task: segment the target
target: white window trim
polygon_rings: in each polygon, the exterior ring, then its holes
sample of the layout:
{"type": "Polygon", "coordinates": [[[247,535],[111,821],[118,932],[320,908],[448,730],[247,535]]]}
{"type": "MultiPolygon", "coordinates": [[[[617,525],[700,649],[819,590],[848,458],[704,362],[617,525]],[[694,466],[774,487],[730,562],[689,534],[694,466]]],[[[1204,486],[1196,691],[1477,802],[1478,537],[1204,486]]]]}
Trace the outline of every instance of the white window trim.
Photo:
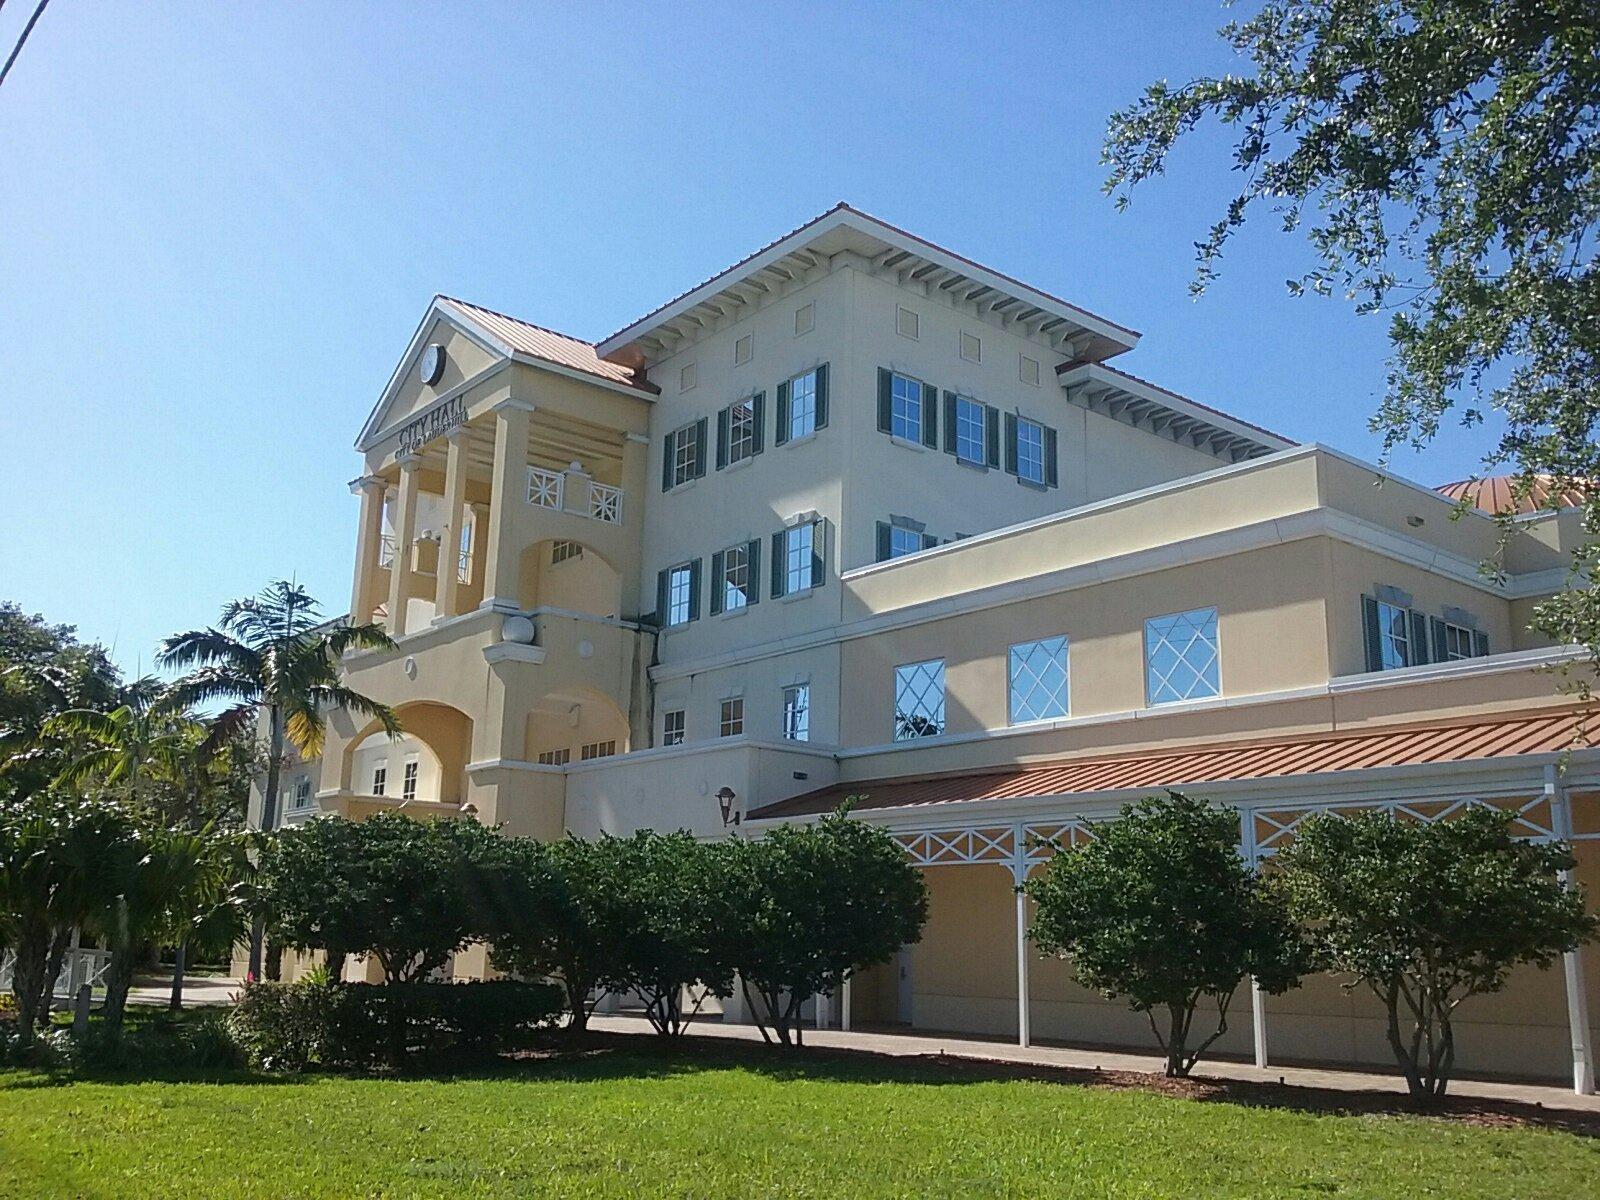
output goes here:
{"type": "Polygon", "coordinates": [[[1008,727],[1024,727],[1034,725],[1044,725],[1072,717],[1071,638],[1065,634],[1056,634],[1050,636],[1031,639],[1009,645],[1006,654],[1007,720],[1008,727]],[[1031,718],[1027,720],[1017,720],[1013,708],[1014,683],[1011,676],[1011,655],[1018,647],[1033,646],[1058,639],[1063,641],[1066,660],[1064,671],[1065,711],[1059,715],[1031,718]]]}
{"type": "Polygon", "coordinates": [[[1141,629],[1142,651],[1141,667],[1144,677],[1146,709],[1168,710],[1182,704],[1192,704],[1222,700],[1226,697],[1221,669],[1222,659],[1222,632],[1221,611],[1218,605],[1212,604],[1177,610],[1167,613],[1159,613],[1145,619],[1141,629]],[[1217,691],[1211,694],[1155,703],[1149,693],[1149,621],[1206,610],[1216,613],[1216,631],[1217,691]]]}

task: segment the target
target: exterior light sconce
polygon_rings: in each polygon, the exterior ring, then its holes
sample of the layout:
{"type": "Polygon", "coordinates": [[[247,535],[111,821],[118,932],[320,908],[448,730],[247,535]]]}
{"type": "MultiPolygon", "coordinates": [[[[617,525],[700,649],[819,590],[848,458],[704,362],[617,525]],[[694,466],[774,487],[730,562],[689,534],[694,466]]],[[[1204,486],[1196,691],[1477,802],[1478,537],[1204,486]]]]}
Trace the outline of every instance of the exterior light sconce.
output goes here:
{"type": "Polygon", "coordinates": [[[1413,528],[1419,528],[1423,526],[1425,522],[1423,516],[1412,514],[1407,516],[1406,521],[1408,525],[1413,528]]]}
{"type": "Polygon", "coordinates": [[[724,785],[716,794],[716,798],[719,804],[723,825],[739,825],[741,818],[741,814],[736,806],[737,794],[730,788],[724,785]]]}

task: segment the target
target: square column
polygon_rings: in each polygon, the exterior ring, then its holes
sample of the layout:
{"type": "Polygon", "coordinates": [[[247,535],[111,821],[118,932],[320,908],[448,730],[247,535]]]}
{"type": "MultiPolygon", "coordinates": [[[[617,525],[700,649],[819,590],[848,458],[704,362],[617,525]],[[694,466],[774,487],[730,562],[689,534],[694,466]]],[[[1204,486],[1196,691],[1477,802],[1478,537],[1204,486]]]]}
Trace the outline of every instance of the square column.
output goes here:
{"type": "Polygon", "coordinates": [[[361,504],[350,615],[351,624],[360,625],[370,622],[377,603],[376,573],[379,563],[382,532],[383,509],[387,485],[381,477],[364,476],[350,483],[351,492],[360,496],[361,504]]]}
{"type": "MultiPolygon", "coordinates": [[[[1568,1014],[1574,1092],[1579,1095],[1595,1094],[1595,1056],[1589,1012],[1583,949],[1582,945],[1563,954],[1563,972],[1568,1014]]],[[[1554,834],[1571,847],[1574,830],[1570,797],[1559,782],[1556,765],[1548,764],[1544,773],[1544,793],[1549,800],[1554,834]]],[[[1568,870],[1560,873],[1563,886],[1573,887],[1572,872],[1568,870]]]]}
{"type": "Polygon", "coordinates": [[[443,620],[458,615],[460,541],[465,519],[466,463],[466,442],[469,427],[461,424],[447,434],[447,460],[444,491],[446,526],[441,539],[436,569],[435,620],[443,620]]]}
{"type": "Polygon", "coordinates": [[[420,458],[415,455],[404,455],[397,459],[400,475],[395,517],[395,550],[391,568],[388,608],[389,612],[388,631],[390,636],[397,639],[406,633],[406,606],[411,594],[412,555],[416,532],[420,458]]]}
{"type": "Polygon", "coordinates": [[[527,494],[527,451],[532,403],[508,397],[493,407],[496,421],[494,460],[487,542],[487,559],[481,608],[513,613],[519,610],[517,597],[522,548],[514,536],[516,520],[527,494]]]}

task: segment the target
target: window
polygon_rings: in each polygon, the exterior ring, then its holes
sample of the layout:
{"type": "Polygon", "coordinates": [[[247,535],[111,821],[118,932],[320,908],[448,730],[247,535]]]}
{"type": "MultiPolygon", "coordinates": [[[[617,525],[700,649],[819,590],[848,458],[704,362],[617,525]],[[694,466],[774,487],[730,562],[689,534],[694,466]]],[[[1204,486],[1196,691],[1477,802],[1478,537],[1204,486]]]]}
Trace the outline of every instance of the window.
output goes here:
{"type": "Polygon", "coordinates": [[[796,440],[814,433],[818,427],[817,399],[818,395],[818,373],[813,369],[789,381],[788,390],[786,441],[796,440]]]}
{"type": "Polygon", "coordinates": [[[985,435],[986,425],[986,406],[968,397],[959,397],[955,399],[954,411],[955,421],[955,450],[958,460],[983,466],[987,462],[985,435]]]}
{"type": "Polygon", "coordinates": [[[667,436],[665,448],[665,485],[667,489],[679,486],[704,474],[703,463],[704,421],[683,426],[667,436]]]}
{"type": "Polygon", "coordinates": [[[896,330],[899,335],[913,339],[919,338],[919,317],[917,313],[906,308],[897,306],[896,319],[896,330]]]}
{"type": "Polygon", "coordinates": [[[734,362],[736,366],[749,363],[753,356],[753,334],[746,334],[737,339],[734,346],[734,362]]]}
{"type": "Polygon", "coordinates": [[[815,310],[814,303],[806,303],[795,310],[794,323],[794,330],[795,336],[800,336],[810,332],[814,328],[815,320],[815,310]]]}
{"type": "Polygon", "coordinates": [[[1019,377],[1022,382],[1035,386],[1039,385],[1041,380],[1040,361],[1024,355],[1019,355],[1019,377]]]}
{"type": "Polygon", "coordinates": [[[720,457],[719,466],[737,463],[754,456],[760,449],[758,438],[759,421],[757,401],[753,398],[733,404],[726,410],[721,422],[725,430],[721,435],[725,449],[720,457]]]}
{"type": "Polygon", "coordinates": [[[683,744],[685,740],[685,711],[680,709],[665,712],[663,719],[663,731],[662,742],[663,746],[673,746],[683,744]]]}
{"type": "Polygon", "coordinates": [[[581,543],[574,541],[562,539],[558,539],[552,542],[551,551],[551,563],[554,565],[582,557],[583,547],[581,543]]]}
{"type": "Polygon", "coordinates": [[[982,356],[981,339],[975,335],[962,330],[959,341],[959,351],[961,359],[975,363],[981,363],[982,356]]]}
{"type": "Polygon", "coordinates": [[[1447,620],[1441,622],[1443,635],[1441,648],[1443,652],[1441,661],[1457,661],[1487,655],[1487,639],[1472,628],[1447,620]]]}
{"type": "Polygon", "coordinates": [[[876,533],[876,561],[883,562],[938,545],[938,538],[926,532],[924,524],[907,517],[895,515],[887,522],[878,522],[876,533]]]}
{"type": "Polygon", "coordinates": [[[923,548],[923,534],[916,530],[892,524],[889,528],[889,558],[892,559],[918,552],[923,548]]]}
{"type": "Polygon", "coordinates": [[[751,561],[750,542],[723,550],[721,558],[721,569],[715,584],[717,592],[721,599],[720,610],[724,612],[742,611],[748,605],[751,589],[751,561]]]}
{"type": "Polygon", "coordinates": [[[669,626],[681,625],[693,619],[694,611],[693,564],[684,564],[670,568],[666,573],[665,624],[669,626]]]}
{"type": "Polygon", "coordinates": [[[1376,601],[1377,623],[1378,669],[1386,670],[1409,666],[1416,660],[1412,643],[1410,613],[1406,608],[1383,601],[1376,601]]]}
{"type": "Polygon", "coordinates": [[[1016,450],[1017,474],[1020,479],[1043,486],[1046,482],[1045,453],[1045,433],[1043,425],[1028,419],[1019,417],[1016,421],[1016,450]]]}
{"type": "Polygon", "coordinates": [[[809,740],[809,684],[803,683],[790,686],[783,689],[783,737],[789,740],[804,742],[809,740]]]}
{"type": "Polygon", "coordinates": [[[1145,644],[1147,675],[1147,700],[1151,706],[1220,695],[1216,608],[1207,608],[1148,619],[1145,626],[1145,644]]]}
{"type": "Polygon", "coordinates": [[[541,752],[537,757],[538,764],[554,766],[564,766],[570,762],[570,748],[561,748],[541,752]]]}
{"type": "Polygon", "coordinates": [[[942,658],[897,667],[895,673],[894,741],[908,740],[941,735],[945,727],[945,664],[942,658]]]}
{"type": "Polygon", "coordinates": [[[690,363],[683,366],[680,370],[680,391],[688,391],[697,385],[697,364],[690,363]]]}
{"type": "Polygon", "coordinates": [[[463,522],[458,541],[457,578],[459,583],[470,583],[471,575],[471,561],[474,524],[463,522]]]}
{"type": "Polygon", "coordinates": [[[719,737],[728,737],[741,735],[744,731],[744,702],[742,696],[722,700],[720,708],[719,737]]]}
{"type": "Polygon", "coordinates": [[[782,536],[784,553],[782,565],[785,596],[813,586],[813,561],[815,527],[813,523],[804,523],[785,530],[782,536]]]}
{"type": "Polygon", "coordinates": [[[289,811],[302,811],[310,807],[312,803],[311,782],[309,776],[301,776],[295,780],[289,793],[287,807],[289,811]]]}
{"type": "Polygon", "coordinates": [[[893,436],[920,443],[923,435],[924,401],[924,387],[920,382],[894,373],[891,384],[891,397],[890,432],[893,436]]]}
{"type": "Polygon", "coordinates": [[[407,801],[415,799],[417,794],[419,771],[419,763],[417,759],[411,758],[406,761],[403,769],[402,792],[401,799],[407,801]]]}
{"type": "Polygon", "coordinates": [[[387,766],[385,764],[374,767],[371,790],[371,794],[375,796],[381,796],[385,794],[387,774],[387,766]]]}
{"type": "Polygon", "coordinates": [[[1067,717],[1069,709],[1068,676],[1068,640],[1064,636],[1010,646],[1009,655],[1009,719],[1012,724],[1067,717]]]}
{"type": "Polygon", "coordinates": [[[587,761],[616,755],[616,743],[613,739],[584,744],[581,748],[581,761],[587,761]]]}

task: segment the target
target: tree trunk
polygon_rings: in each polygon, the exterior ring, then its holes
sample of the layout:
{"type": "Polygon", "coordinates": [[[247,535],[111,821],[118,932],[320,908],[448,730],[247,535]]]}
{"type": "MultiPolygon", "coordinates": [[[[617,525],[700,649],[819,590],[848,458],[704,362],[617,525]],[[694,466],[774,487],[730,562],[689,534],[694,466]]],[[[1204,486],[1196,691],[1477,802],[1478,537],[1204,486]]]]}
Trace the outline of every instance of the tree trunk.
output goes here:
{"type": "Polygon", "coordinates": [[[282,964],[283,950],[282,946],[276,943],[268,943],[265,948],[265,958],[264,969],[266,978],[273,982],[280,982],[282,975],[282,964]]]}
{"type": "Polygon", "coordinates": [[[177,1012],[182,1010],[184,978],[186,965],[187,945],[186,940],[180,940],[175,949],[171,995],[169,1005],[170,1011],[177,1012]]]}
{"type": "MultiPolygon", "coordinates": [[[[269,752],[260,824],[261,831],[269,832],[275,827],[277,798],[281,777],[281,763],[284,747],[284,736],[281,709],[274,703],[269,710],[269,752]]],[[[252,923],[249,954],[248,974],[251,979],[258,980],[262,979],[263,951],[265,936],[265,919],[258,914],[252,923]]]]}
{"type": "Polygon", "coordinates": [[[127,1000],[135,965],[135,945],[130,941],[112,946],[110,963],[105,971],[106,995],[103,1012],[107,1034],[113,1042],[120,1040],[122,1034],[127,1000]]]}
{"type": "Polygon", "coordinates": [[[34,1039],[35,1025],[39,1018],[40,993],[50,985],[43,981],[49,954],[48,930],[35,928],[21,930],[16,942],[13,986],[18,1012],[16,1025],[19,1043],[22,1048],[30,1046],[34,1039]]]}
{"type": "Polygon", "coordinates": [[[72,927],[66,927],[56,930],[51,942],[42,983],[42,988],[36,1010],[43,1019],[47,1020],[54,1007],[54,985],[61,973],[72,939],[72,927]]]}
{"type": "Polygon", "coordinates": [[[1406,1079],[1409,1095],[1415,1101],[1425,1103],[1427,1099],[1427,1091],[1423,1084],[1415,1056],[1406,1046],[1400,1033],[1399,1014],[1399,986],[1397,982],[1392,982],[1381,990],[1373,983],[1372,988],[1384,1002],[1387,1015],[1386,1038],[1406,1079]]]}

